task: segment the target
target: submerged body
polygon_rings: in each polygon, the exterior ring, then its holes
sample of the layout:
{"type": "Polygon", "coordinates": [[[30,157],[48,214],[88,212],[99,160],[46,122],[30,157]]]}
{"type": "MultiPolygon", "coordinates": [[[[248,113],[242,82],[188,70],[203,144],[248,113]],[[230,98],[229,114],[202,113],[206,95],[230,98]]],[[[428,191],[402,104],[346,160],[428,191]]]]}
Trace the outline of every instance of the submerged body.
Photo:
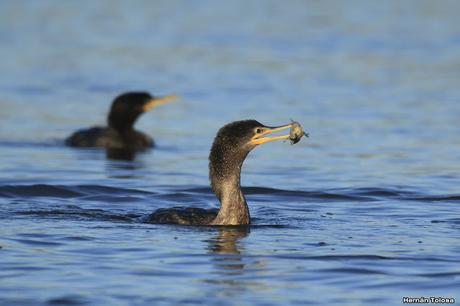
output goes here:
{"type": "Polygon", "coordinates": [[[176,97],[172,95],[161,97],[154,97],[145,92],[130,92],[118,96],[113,102],[107,119],[108,125],[105,127],[97,126],[80,130],[74,133],[65,140],[66,145],[74,147],[101,147],[109,149],[120,149],[139,150],[148,148],[154,145],[153,139],[149,136],[141,132],[134,129],[134,125],[140,115],[154,107],[168,102],[176,97]]]}
{"type": "MultiPolygon", "coordinates": [[[[215,138],[209,156],[209,175],[212,189],[219,200],[220,204],[219,210],[213,209],[209,209],[176,207],[168,209],[159,209],[147,217],[143,222],[152,223],[160,223],[198,225],[249,225],[251,221],[249,209],[240,185],[240,178],[242,165],[248,153],[258,145],[267,142],[280,139],[290,139],[290,135],[269,136],[263,137],[270,133],[294,127],[297,129],[301,128],[299,124],[290,124],[278,127],[267,127],[254,120],[246,120],[242,121],[238,121],[228,124],[220,129],[215,138]]],[[[304,134],[299,136],[295,131],[297,143],[304,134]]]]}

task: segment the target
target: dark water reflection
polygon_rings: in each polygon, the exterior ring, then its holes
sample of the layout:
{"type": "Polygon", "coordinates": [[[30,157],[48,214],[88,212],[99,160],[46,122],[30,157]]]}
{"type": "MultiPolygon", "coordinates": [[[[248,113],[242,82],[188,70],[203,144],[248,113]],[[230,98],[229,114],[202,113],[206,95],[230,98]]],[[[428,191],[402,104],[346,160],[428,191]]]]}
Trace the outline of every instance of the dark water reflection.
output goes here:
{"type": "Polygon", "coordinates": [[[106,169],[107,177],[117,179],[142,179],[146,174],[141,170],[148,169],[148,165],[140,159],[135,159],[136,155],[140,152],[128,151],[119,152],[117,154],[122,154],[124,155],[117,155],[117,158],[109,158],[106,162],[106,169]],[[131,154],[133,159],[126,159],[123,157],[129,157],[125,155],[126,153],[131,154]]]}
{"type": "Polygon", "coordinates": [[[135,160],[137,152],[136,150],[128,149],[106,149],[106,155],[107,159],[116,160],[122,160],[131,161],[135,160]]]}

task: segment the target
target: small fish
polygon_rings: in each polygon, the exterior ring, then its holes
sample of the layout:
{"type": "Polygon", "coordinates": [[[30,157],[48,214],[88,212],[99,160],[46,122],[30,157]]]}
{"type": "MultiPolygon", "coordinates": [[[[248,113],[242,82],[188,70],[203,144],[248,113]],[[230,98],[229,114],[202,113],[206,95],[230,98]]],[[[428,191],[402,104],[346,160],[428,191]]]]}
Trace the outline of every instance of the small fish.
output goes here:
{"type": "Polygon", "coordinates": [[[289,138],[291,142],[291,145],[298,143],[303,136],[309,137],[309,134],[304,132],[303,128],[299,123],[292,120],[292,125],[290,131],[290,136],[289,138]]]}

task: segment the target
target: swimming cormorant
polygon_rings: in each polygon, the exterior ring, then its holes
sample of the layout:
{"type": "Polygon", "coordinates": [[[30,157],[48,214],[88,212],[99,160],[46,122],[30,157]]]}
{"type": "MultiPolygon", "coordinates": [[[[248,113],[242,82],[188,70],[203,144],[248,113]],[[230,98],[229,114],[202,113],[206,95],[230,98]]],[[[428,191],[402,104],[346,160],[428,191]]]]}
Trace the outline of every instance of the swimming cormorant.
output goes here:
{"type": "Polygon", "coordinates": [[[138,150],[153,146],[154,142],[152,138],[145,134],[134,129],[134,125],[139,116],[143,113],[159,105],[164,104],[176,98],[176,95],[171,95],[155,97],[146,92],[127,92],[116,97],[112,104],[107,118],[108,126],[103,128],[98,126],[87,129],[79,130],[66,139],[66,145],[74,147],[103,147],[109,149],[123,149],[138,150]]]}
{"type": "Polygon", "coordinates": [[[248,153],[258,145],[271,141],[281,139],[289,139],[298,141],[303,135],[307,136],[297,122],[277,127],[267,127],[255,120],[244,120],[230,123],[221,128],[217,133],[210,151],[209,160],[209,176],[212,189],[220,202],[220,209],[211,209],[175,207],[168,209],[158,209],[146,218],[143,222],[152,223],[183,224],[194,225],[249,225],[251,221],[248,205],[240,186],[240,177],[242,165],[248,153]],[[296,133],[272,136],[265,135],[286,129],[296,127],[296,133]]]}

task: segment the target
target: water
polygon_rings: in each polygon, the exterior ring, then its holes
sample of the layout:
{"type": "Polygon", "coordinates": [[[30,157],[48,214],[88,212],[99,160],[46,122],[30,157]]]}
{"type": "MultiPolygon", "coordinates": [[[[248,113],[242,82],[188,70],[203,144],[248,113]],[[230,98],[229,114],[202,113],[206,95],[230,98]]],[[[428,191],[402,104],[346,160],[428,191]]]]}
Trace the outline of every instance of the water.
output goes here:
{"type": "Polygon", "coordinates": [[[149,1],[132,3],[119,1],[66,2],[2,1],[0,5],[0,230],[0,305],[148,305],[186,304],[239,305],[306,304],[325,305],[400,305],[404,296],[442,296],[460,299],[460,241],[460,127],[457,122],[460,115],[460,50],[459,3],[455,1],[316,2],[294,1],[149,1]],[[311,137],[293,146],[282,142],[266,144],[255,149],[245,161],[242,178],[254,223],[249,229],[175,226],[141,224],[137,219],[158,208],[176,206],[217,207],[217,201],[209,188],[206,159],[216,130],[229,121],[252,117],[268,125],[286,124],[291,118],[302,123],[311,137]],[[104,122],[110,100],[122,91],[144,89],[157,94],[178,93],[182,99],[147,113],[137,122],[138,129],[154,136],[159,148],[137,155],[134,161],[108,160],[101,150],[76,150],[63,147],[62,140],[76,129],[104,122]]]}

